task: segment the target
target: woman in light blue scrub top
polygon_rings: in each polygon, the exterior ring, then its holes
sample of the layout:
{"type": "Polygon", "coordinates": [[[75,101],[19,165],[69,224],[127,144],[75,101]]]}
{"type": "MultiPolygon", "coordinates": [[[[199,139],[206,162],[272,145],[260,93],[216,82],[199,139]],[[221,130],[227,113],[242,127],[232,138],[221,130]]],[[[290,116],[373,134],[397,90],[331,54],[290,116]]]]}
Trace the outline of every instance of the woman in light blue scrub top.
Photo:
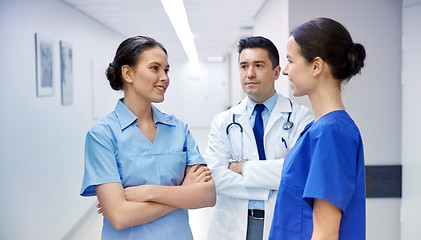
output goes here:
{"type": "Polygon", "coordinates": [[[124,40],[118,48],[113,62],[109,65],[106,74],[112,88],[124,91],[124,98],[118,100],[115,110],[95,124],[87,133],[85,145],[85,172],[81,190],[81,196],[98,196],[100,212],[104,215],[102,235],[102,239],[148,239],[152,240],[165,239],[193,239],[188,220],[188,209],[214,206],[216,199],[214,182],[195,141],[190,133],[186,124],[177,118],[159,111],[152,103],[162,102],[169,83],[167,51],[160,43],[149,37],[139,36],[124,40]]]}
{"type": "Polygon", "coordinates": [[[319,18],[303,24],[293,30],[287,44],[287,55],[288,63],[282,73],[290,78],[292,91],[294,96],[309,96],[315,116],[315,120],[307,125],[294,146],[290,151],[284,161],[281,180],[276,202],[274,216],[269,239],[331,239],[354,240],[365,239],[365,168],[362,139],[357,126],[345,110],[342,100],[341,93],[342,83],[349,81],[351,77],[359,73],[364,64],[366,53],[362,44],[354,43],[348,31],[339,23],[329,18],[319,18]]]}

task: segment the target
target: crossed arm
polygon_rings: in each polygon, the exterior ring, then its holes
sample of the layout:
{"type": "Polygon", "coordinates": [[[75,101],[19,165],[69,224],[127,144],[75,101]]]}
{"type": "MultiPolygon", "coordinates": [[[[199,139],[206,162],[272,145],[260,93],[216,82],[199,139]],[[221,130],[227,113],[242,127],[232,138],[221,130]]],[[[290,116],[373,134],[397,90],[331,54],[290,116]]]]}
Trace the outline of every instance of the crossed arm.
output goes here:
{"type": "Polygon", "coordinates": [[[133,226],[147,223],[157,219],[179,208],[193,209],[196,208],[214,206],[216,201],[215,186],[209,169],[203,165],[195,165],[191,166],[187,166],[185,178],[181,186],[143,185],[124,189],[120,183],[109,183],[95,186],[95,188],[99,202],[99,208],[98,213],[102,214],[107,217],[110,223],[118,230],[133,226]]]}
{"type": "Polygon", "coordinates": [[[216,194],[213,180],[211,177],[211,172],[205,165],[194,165],[192,166],[187,166],[186,171],[186,176],[181,186],[143,185],[125,188],[125,193],[129,201],[144,202],[155,202],[176,207],[176,208],[193,209],[214,206],[216,202],[216,194]]]}

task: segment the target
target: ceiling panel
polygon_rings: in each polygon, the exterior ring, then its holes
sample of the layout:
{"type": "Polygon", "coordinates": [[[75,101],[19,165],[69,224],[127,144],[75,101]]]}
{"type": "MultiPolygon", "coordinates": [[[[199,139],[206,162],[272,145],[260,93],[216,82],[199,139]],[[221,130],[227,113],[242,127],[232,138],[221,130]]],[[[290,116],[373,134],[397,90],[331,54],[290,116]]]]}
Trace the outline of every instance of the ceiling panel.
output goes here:
{"type": "MultiPolygon", "coordinates": [[[[215,57],[224,56],[229,53],[240,37],[252,34],[251,30],[242,30],[253,25],[253,18],[266,0],[184,0],[186,10],[192,32],[195,37],[195,42],[200,60],[204,60],[209,57],[215,57]]],[[[169,57],[171,61],[187,61],[187,57],[169,20],[160,1],[155,0],[62,0],[83,12],[99,22],[126,37],[141,35],[145,35],[150,36],[161,42],[167,49],[169,53],[169,57]]]]}

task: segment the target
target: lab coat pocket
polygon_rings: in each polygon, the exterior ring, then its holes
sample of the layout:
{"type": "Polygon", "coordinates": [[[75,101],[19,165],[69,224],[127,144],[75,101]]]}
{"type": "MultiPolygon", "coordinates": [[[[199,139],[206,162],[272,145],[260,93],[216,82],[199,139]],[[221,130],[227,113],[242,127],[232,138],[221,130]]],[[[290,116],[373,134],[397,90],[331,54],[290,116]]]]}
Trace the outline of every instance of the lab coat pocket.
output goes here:
{"type": "Polygon", "coordinates": [[[280,150],[279,153],[281,155],[277,157],[279,158],[285,158],[289,151],[292,146],[292,142],[291,139],[282,137],[278,139],[278,146],[280,150]]]}
{"type": "Polygon", "coordinates": [[[302,199],[303,189],[286,184],[281,182],[282,187],[278,190],[282,192],[277,194],[282,196],[283,201],[279,203],[283,206],[282,209],[283,209],[282,214],[285,217],[281,217],[281,221],[279,222],[279,226],[286,230],[300,233],[302,231],[303,213],[303,203],[302,199]]]}

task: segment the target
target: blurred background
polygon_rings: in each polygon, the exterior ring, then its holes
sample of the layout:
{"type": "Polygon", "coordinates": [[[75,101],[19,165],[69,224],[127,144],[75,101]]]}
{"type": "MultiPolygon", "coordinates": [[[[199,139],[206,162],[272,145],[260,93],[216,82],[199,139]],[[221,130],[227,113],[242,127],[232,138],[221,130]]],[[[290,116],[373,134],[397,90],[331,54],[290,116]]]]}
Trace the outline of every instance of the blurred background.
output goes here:
{"type": "MultiPolygon", "coordinates": [[[[366,166],[396,166],[402,169],[394,183],[399,182],[399,194],[391,196],[375,196],[367,198],[367,240],[406,240],[419,239],[421,204],[421,163],[420,140],[421,128],[418,122],[421,116],[420,97],[421,81],[418,71],[421,35],[419,24],[421,20],[421,0],[344,0],[340,1],[318,0],[184,0],[184,7],[190,28],[188,33],[177,33],[160,0],[0,0],[0,195],[0,239],[100,239],[102,216],[96,214],[96,197],[84,198],[79,195],[83,174],[85,133],[98,120],[114,109],[117,99],[123,95],[111,89],[103,71],[113,59],[117,46],[125,39],[137,35],[148,35],[158,40],[167,48],[169,55],[171,83],[164,102],[157,106],[162,110],[175,115],[187,122],[202,151],[206,148],[210,123],[214,115],[239,102],[244,97],[239,82],[236,46],[240,38],[255,35],[262,35],[272,40],[279,48],[282,69],[286,63],[285,44],[292,28],[316,17],[330,17],[342,23],[350,32],[354,41],[364,44],[367,52],[366,64],[361,74],[350,81],[344,89],[344,101],[348,111],[359,127],[364,141],[366,166]],[[193,49],[181,42],[186,35],[194,45],[193,49]],[[41,76],[47,77],[42,83],[41,76]]],[[[206,239],[212,208],[190,211],[190,222],[195,240],[206,239]]],[[[276,84],[277,91],[291,98],[288,80],[282,75],[276,84]]],[[[310,107],[308,98],[292,98],[296,101],[310,107]]]]}

